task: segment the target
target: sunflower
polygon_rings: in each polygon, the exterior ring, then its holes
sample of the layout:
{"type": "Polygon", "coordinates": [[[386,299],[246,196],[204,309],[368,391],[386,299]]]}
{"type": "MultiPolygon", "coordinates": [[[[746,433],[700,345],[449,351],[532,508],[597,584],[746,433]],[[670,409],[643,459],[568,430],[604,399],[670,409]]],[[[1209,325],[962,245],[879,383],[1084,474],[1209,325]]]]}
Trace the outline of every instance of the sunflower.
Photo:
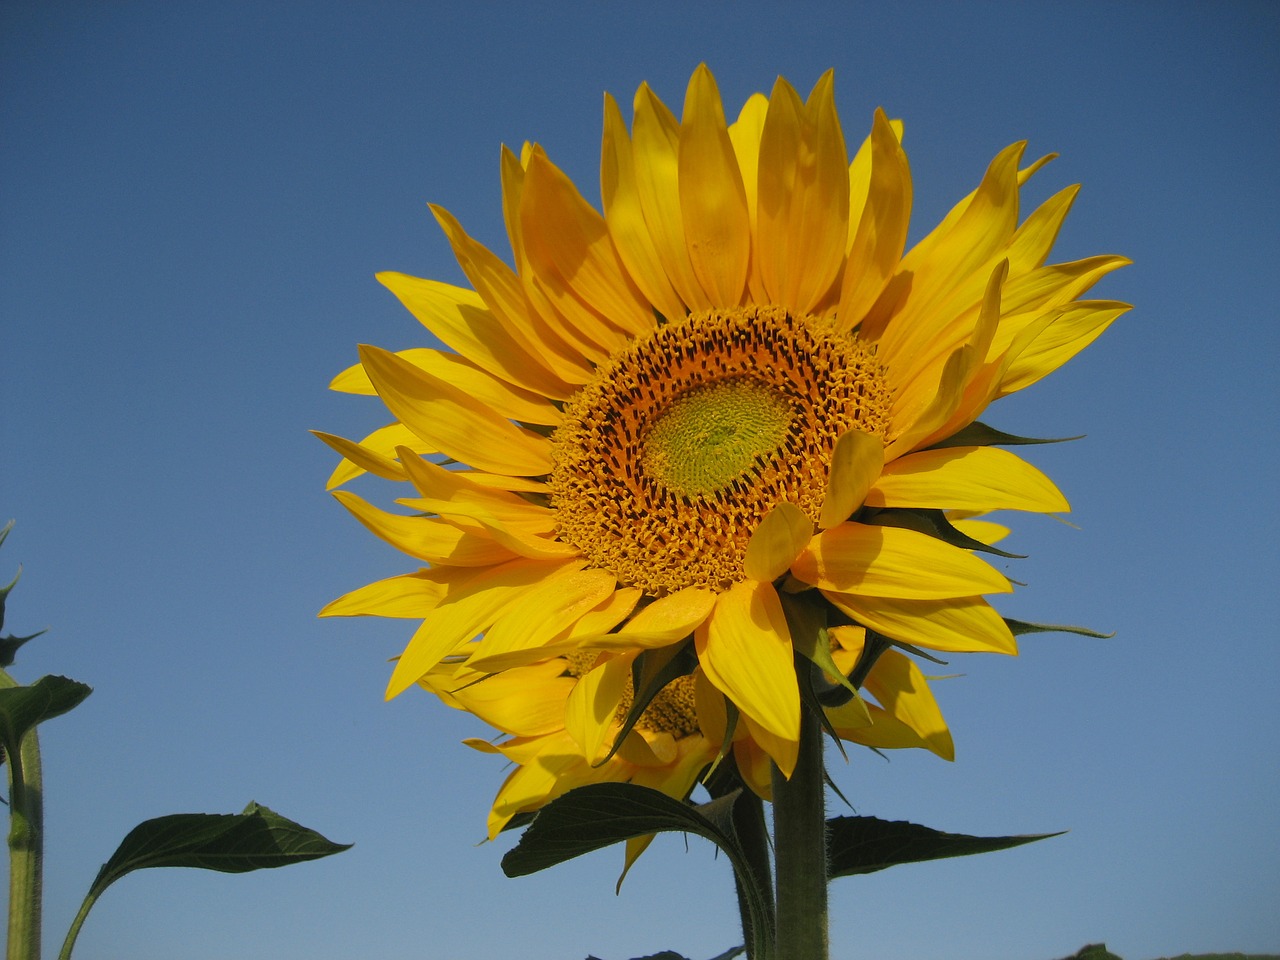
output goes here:
{"type": "Polygon", "coordinates": [[[381,615],[422,621],[392,670],[388,698],[420,684],[512,737],[496,749],[518,764],[494,806],[491,828],[581,782],[632,779],[681,795],[730,743],[743,778],[766,795],[768,765],[792,773],[804,703],[820,695],[831,732],[873,746],[921,746],[949,757],[950,737],[917,666],[898,650],[1017,652],[1012,632],[986,598],[1013,588],[989,562],[994,527],[967,518],[993,510],[1067,512],[1069,503],[1045,475],[998,443],[1014,440],[977,422],[989,403],[1032,384],[1085,348],[1128,306],[1078,298],[1126,259],[1112,255],[1049,265],[1047,256],[1078,189],[1061,190],[1019,223],[1019,189],[1050,157],[1024,164],[1022,142],[998,153],[977,188],[909,251],[905,246],[913,191],[899,124],[876,111],[869,135],[849,161],[828,71],[805,100],[783,79],[727,124],[714,78],[704,64],[692,74],[680,120],[643,84],[636,94],[630,131],[615,101],[605,99],[599,214],[538,145],[501,153],[502,204],[513,267],[472,238],[446,210],[432,206],[470,287],[385,272],[378,278],[448,350],[360,348],[360,363],[335,379],[333,389],[378,395],[395,420],[358,442],[320,434],[344,459],[329,482],[332,489],[365,472],[412,486],[400,512],[388,512],[343,489],[333,494],[367,529],[427,566],[356,590],[326,607],[322,615],[381,615]],[[643,676],[667,682],[636,697],[643,676]],[[879,707],[846,689],[865,683],[879,707]]]}

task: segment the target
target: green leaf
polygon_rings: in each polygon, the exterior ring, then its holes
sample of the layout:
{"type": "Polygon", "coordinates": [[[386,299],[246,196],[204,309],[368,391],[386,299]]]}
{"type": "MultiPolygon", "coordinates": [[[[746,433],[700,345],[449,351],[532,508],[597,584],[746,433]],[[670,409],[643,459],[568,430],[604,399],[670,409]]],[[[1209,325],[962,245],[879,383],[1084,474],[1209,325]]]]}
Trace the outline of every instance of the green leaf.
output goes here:
{"type": "Polygon", "coordinates": [[[954,546],[1013,559],[1025,559],[1025,556],[1005,551],[968,536],[951,524],[942,510],[923,508],[864,508],[865,521],[871,524],[904,528],[924,533],[954,546]]]}
{"type": "Polygon", "coordinates": [[[501,867],[508,877],[525,876],[607,846],[636,837],[663,832],[693,833],[709,840],[726,853],[734,869],[751,919],[750,929],[756,932],[758,950],[773,937],[772,907],[764,885],[754,876],[733,824],[733,807],[743,792],[739,789],[699,806],[674,799],[654,789],[628,783],[598,783],[575,788],[540,809],[518,843],[502,858],[501,867]]]}
{"type": "Polygon", "coordinates": [[[983,837],[946,833],[904,821],[889,822],[873,817],[837,817],[828,820],[829,836],[829,878],[869,873],[900,864],[970,855],[1007,849],[1061,834],[1057,833],[995,837],[983,837]]]}
{"type": "Polygon", "coordinates": [[[351,844],[335,844],[321,835],[251,801],[241,814],[176,814],[143,821],[129,833],[109,860],[103,865],[93,883],[89,897],[96,898],[112,883],[134,870],[156,867],[191,867],[229,873],[240,873],[313,860],[347,850],[351,844]]]}
{"type": "Polygon", "coordinates": [[[85,699],[93,690],[87,685],[61,676],[45,676],[28,686],[18,686],[0,689],[0,739],[8,755],[17,755],[22,737],[39,723],[70,711],[85,699]]]}
{"type": "Polygon", "coordinates": [[[1024,621],[1008,618],[1003,618],[1012,633],[1016,636],[1045,632],[1061,632],[1101,639],[1112,639],[1116,633],[1102,633],[1080,626],[1045,624],[1024,621]]]}
{"type": "Polygon", "coordinates": [[[976,421],[952,435],[931,445],[930,449],[964,446],[1013,445],[1044,444],[1065,442],[1082,439],[1084,435],[1062,438],[1029,438],[1006,433],[976,421]]]}
{"type": "MultiPolygon", "coordinates": [[[[658,953],[640,958],[634,958],[634,960],[689,960],[681,954],[671,951],[662,951],[658,953]]],[[[733,960],[745,953],[745,947],[741,946],[729,949],[711,960],[733,960]]],[[[586,960],[601,960],[593,956],[587,956],[586,960]]]]}
{"type": "Polygon", "coordinates": [[[618,842],[661,832],[685,832],[702,836],[721,848],[732,858],[740,853],[732,825],[731,808],[739,793],[733,793],[699,806],[676,800],[654,789],[627,783],[601,783],[585,785],[569,791],[540,810],[519,841],[502,859],[502,869],[508,877],[525,876],[618,842]]]}

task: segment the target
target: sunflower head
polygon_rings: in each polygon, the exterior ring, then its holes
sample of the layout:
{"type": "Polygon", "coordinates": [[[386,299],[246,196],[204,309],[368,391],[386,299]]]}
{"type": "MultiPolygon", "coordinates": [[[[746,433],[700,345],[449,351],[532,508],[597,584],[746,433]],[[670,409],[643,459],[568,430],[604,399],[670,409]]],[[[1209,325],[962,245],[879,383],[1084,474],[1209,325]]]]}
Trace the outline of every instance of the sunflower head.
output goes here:
{"type": "Polygon", "coordinates": [[[387,512],[342,489],[334,494],[370,531],[426,565],[421,570],[363,587],[328,605],[325,615],[384,615],[421,621],[391,674],[388,697],[418,684],[496,726],[508,739],[478,746],[516,762],[492,809],[491,830],[579,784],[621,778],[685,796],[710,766],[723,764],[764,795],[770,766],[791,773],[803,704],[823,685],[857,687],[868,696],[831,697],[824,719],[841,738],[875,747],[922,747],[950,758],[951,738],[910,650],[1015,652],[1014,636],[986,598],[1013,588],[985,559],[1003,530],[973,517],[992,510],[1066,512],[1068,504],[1047,476],[999,445],[1009,437],[975,422],[992,402],[1038,381],[1093,341],[1128,306],[1081,297],[1103,276],[1128,261],[1116,256],[1049,264],[1050,248],[1077,192],[1069,187],[1022,217],[1020,188],[1049,158],[1024,164],[1022,143],[999,152],[974,190],[913,248],[905,248],[913,188],[899,124],[876,110],[867,137],[849,157],[828,72],[804,99],[781,78],[768,97],[754,94],[728,123],[712,73],[702,65],[692,75],[679,119],[646,85],[635,93],[632,123],[606,98],[598,211],[537,145],[501,153],[502,209],[512,252],[508,263],[473,239],[445,209],[433,207],[470,286],[383,273],[380,278],[442,345],[393,353],[368,346],[334,388],[378,395],[395,419],[358,442],[320,435],[343,456],[331,488],[366,472],[411,486],[402,512],[387,512]]]}

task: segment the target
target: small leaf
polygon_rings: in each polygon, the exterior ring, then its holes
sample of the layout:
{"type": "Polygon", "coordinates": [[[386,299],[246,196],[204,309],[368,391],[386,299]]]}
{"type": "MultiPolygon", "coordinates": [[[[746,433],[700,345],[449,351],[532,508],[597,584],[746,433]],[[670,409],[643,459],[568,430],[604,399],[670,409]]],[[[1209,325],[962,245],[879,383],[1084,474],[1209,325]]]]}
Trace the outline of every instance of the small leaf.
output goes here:
{"type": "Polygon", "coordinates": [[[8,754],[13,755],[19,751],[21,738],[39,723],[67,712],[79,705],[93,690],[88,685],[60,676],[44,676],[31,685],[0,689],[0,741],[8,754]]]}
{"type": "Polygon", "coordinates": [[[837,817],[828,820],[829,836],[829,878],[869,873],[899,864],[985,853],[1015,847],[1062,833],[994,837],[983,837],[946,833],[904,821],[889,822],[873,817],[837,817]]]}
{"type": "Polygon", "coordinates": [[[899,527],[916,531],[934,537],[954,546],[1013,559],[1025,559],[1025,556],[1005,551],[968,536],[951,524],[942,510],[919,508],[866,508],[866,522],[877,525],[899,527]]]}
{"type": "Polygon", "coordinates": [[[101,868],[91,887],[90,896],[95,898],[114,881],[135,870],[154,867],[190,867],[229,873],[239,873],[278,867],[320,858],[348,849],[351,844],[335,844],[321,835],[251,801],[242,814],[174,814],[144,821],[129,833],[112,856],[101,868]]]}
{"type": "Polygon", "coordinates": [[[967,446],[1021,445],[1058,443],[1082,439],[1084,435],[1062,438],[1029,438],[1006,433],[979,422],[975,421],[949,437],[932,444],[930,449],[967,446]]]}
{"type": "Polygon", "coordinates": [[[1101,639],[1112,639],[1116,633],[1102,633],[1080,626],[1045,624],[1030,622],[1007,618],[1003,618],[1014,636],[1045,632],[1061,632],[1101,639]]]}
{"type": "Polygon", "coordinates": [[[640,692],[634,696],[632,704],[607,755],[594,765],[600,766],[614,756],[652,701],[665,686],[678,677],[691,673],[697,663],[691,642],[686,642],[679,647],[644,651],[636,660],[633,671],[633,689],[640,692]]]}

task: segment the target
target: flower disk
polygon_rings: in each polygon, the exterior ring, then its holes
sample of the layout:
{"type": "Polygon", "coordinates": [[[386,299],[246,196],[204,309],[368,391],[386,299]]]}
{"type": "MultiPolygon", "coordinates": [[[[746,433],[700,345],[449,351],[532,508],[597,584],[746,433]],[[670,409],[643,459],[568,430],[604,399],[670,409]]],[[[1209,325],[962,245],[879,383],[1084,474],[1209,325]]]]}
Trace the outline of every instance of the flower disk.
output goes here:
{"type": "Polygon", "coordinates": [[[764,516],[780,502],[792,502],[816,523],[820,512],[836,440],[851,427],[883,439],[888,429],[889,393],[870,348],[815,319],[798,317],[775,306],[703,311],[662,326],[601,366],[595,378],[568,403],[563,424],[553,434],[552,502],[560,537],[578,547],[594,566],[611,571],[621,581],[657,597],[692,585],[724,590],[742,578],[747,541],[764,516]]]}

